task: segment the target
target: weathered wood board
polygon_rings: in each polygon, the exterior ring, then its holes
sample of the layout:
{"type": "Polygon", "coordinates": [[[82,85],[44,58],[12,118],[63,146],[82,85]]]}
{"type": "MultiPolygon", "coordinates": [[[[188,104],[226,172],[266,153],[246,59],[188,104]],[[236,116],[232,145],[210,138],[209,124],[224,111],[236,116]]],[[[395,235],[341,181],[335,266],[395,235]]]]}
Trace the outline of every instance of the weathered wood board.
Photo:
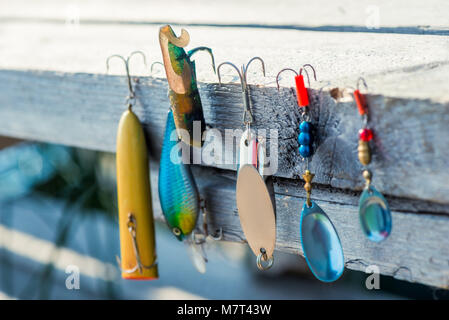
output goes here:
{"type": "MultiPolygon", "coordinates": [[[[430,35],[316,32],[280,29],[213,27],[204,26],[198,27],[179,26],[174,29],[179,34],[182,27],[187,28],[192,39],[187,49],[203,46],[212,47],[217,65],[224,61],[230,61],[238,65],[245,63],[253,56],[262,56],[266,65],[266,77],[262,76],[260,68],[255,65],[248,71],[248,81],[252,84],[274,87],[277,73],[286,66],[296,69],[306,63],[312,64],[316,69],[319,82],[311,82],[312,88],[318,89],[324,86],[343,87],[355,86],[357,78],[362,75],[367,79],[370,93],[399,98],[418,98],[441,102],[449,102],[449,76],[446,69],[449,62],[449,37],[430,35]]],[[[148,64],[162,60],[158,37],[159,25],[83,25],[73,28],[57,23],[36,23],[32,22],[22,22],[0,23],[0,69],[35,70],[76,73],[106,74],[105,62],[108,56],[116,53],[126,55],[135,50],[142,50],[147,56],[148,64]]],[[[196,57],[198,80],[204,83],[216,83],[218,79],[211,67],[209,55],[199,53],[196,57]]],[[[137,57],[132,63],[132,74],[149,76],[150,70],[137,57]]],[[[223,68],[223,82],[238,81],[234,70],[223,68]]],[[[123,67],[116,61],[111,64],[110,74],[124,75],[123,67]]],[[[293,86],[293,80],[287,72],[281,80],[281,86],[293,86]]],[[[164,72],[159,69],[152,76],[165,78],[164,72]]]]}
{"type": "MultiPolygon", "coordinates": [[[[125,107],[123,103],[127,88],[124,79],[119,77],[84,74],[73,75],[43,72],[0,71],[0,120],[0,134],[65,144],[105,151],[114,151],[116,128],[119,118],[125,107]]],[[[369,97],[372,112],[371,122],[376,134],[373,163],[374,183],[381,192],[394,196],[448,203],[449,186],[446,182],[449,178],[446,159],[449,159],[448,136],[440,133],[447,131],[449,121],[449,105],[418,99],[401,99],[375,95],[369,97]]],[[[318,130],[317,150],[310,162],[310,168],[316,175],[314,182],[342,189],[361,190],[363,181],[357,155],[358,129],[363,125],[352,99],[345,102],[335,100],[325,91],[314,91],[314,107],[313,114],[318,130]]],[[[252,102],[256,128],[278,130],[278,170],[274,175],[286,178],[298,178],[306,166],[297,153],[298,124],[301,116],[291,89],[282,89],[279,93],[273,87],[252,87],[252,102]]],[[[139,103],[135,108],[151,139],[151,154],[159,155],[168,107],[166,81],[161,79],[141,78],[136,89],[139,103]]],[[[211,127],[219,130],[225,138],[224,129],[242,129],[242,107],[240,87],[234,84],[209,84],[201,86],[206,120],[211,127]]],[[[233,136],[228,135],[221,158],[225,159],[225,154],[237,154],[233,136]]],[[[236,162],[230,165],[219,162],[210,165],[224,169],[236,170],[236,162]]]]}
{"type": "MultiPolygon", "coordinates": [[[[444,239],[449,227],[448,207],[445,200],[445,194],[435,202],[422,201],[421,185],[415,185],[401,176],[401,170],[412,170],[399,167],[395,184],[391,184],[391,196],[399,186],[418,194],[409,196],[420,200],[413,200],[388,197],[393,210],[394,228],[392,236],[384,244],[372,244],[364,238],[359,229],[357,213],[357,193],[359,173],[355,152],[350,151],[347,157],[334,156],[332,163],[328,158],[336,150],[319,151],[327,142],[322,142],[310,167],[317,172],[319,183],[315,185],[313,196],[328,213],[335,223],[342,239],[348,268],[363,271],[368,264],[378,264],[382,273],[392,275],[398,278],[443,287],[448,287],[448,244],[444,239]],[[333,180],[328,170],[337,170],[343,175],[350,176],[354,170],[354,184],[347,186],[348,192],[332,186],[333,180]],[[343,161],[339,168],[334,164],[343,161]]],[[[31,72],[1,71],[0,78],[4,94],[0,95],[2,106],[14,106],[0,109],[1,128],[0,133],[25,138],[79,146],[99,150],[114,151],[116,125],[123,109],[124,81],[122,77],[79,74],[70,76],[48,72],[31,72]],[[44,90],[48,92],[44,95],[40,94],[44,90]]],[[[276,115],[274,122],[260,112],[258,100],[253,100],[255,115],[262,125],[270,126],[278,122],[287,136],[279,138],[279,145],[289,151],[281,153],[280,163],[295,163],[291,166],[281,165],[276,186],[278,214],[278,230],[277,249],[301,254],[298,230],[300,208],[305,196],[298,175],[303,169],[303,164],[296,157],[295,132],[299,115],[288,90],[283,90],[280,98],[290,102],[287,106],[288,113],[272,107],[267,114],[276,115]]],[[[222,227],[227,241],[243,241],[244,237],[241,231],[235,204],[234,174],[221,171],[218,175],[210,169],[197,168],[195,174],[208,200],[212,227],[222,227]]],[[[141,78],[137,90],[140,100],[135,109],[143,123],[151,141],[151,153],[157,162],[167,109],[165,80],[141,78]]],[[[201,91],[205,99],[206,119],[211,126],[217,128],[239,128],[241,119],[240,93],[236,85],[205,85],[201,91]],[[213,100],[216,106],[206,107],[213,100]]],[[[349,102],[341,104],[337,107],[328,93],[321,93],[331,102],[322,104],[317,119],[329,124],[330,113],[335,117],[354,118],[353,135],[342,138],[337,136],[352,125],[335,121],[338,125],[328,132],[323,125],[323,135],[328,134],[332,148],[336,148],[333,140],[340,139],[345,148],[356,148],[356,126],[359,122],[353,105],[349,102]]],[[[432,120],[442,131],[447,120],[446,113],[441,113],[432,120]]],[[[420,167],[419,162],[412,161],[413,169],[419,176],[409,178],[419,178],[424,167],[420,167]]],[[[272,89],[253,88],[253,97],[264,96],[263,91],[272,89]]],[[[380,101],[380,108],[384,108],[385,97],[370,97],[371,101],[380,101]]],[[[434,113],[425,113],[416,116],[415,123],[420,124],[420,118],[434,113]]],[[[382,141],[390,139],[398,139],[395,135],[386,135],[382,141]]],[[[438,152],[446,152],[442,146],[434,146],[438,152]]],[[[445,188],[445,183],[441,181],[436,187],[445,188]]],[[[386,186],[377,179],[377,185],[381,188],[386,186]]],[[[389,175],[393,173],[387,167],[384,174],[389,175]]],[[[435,171],[433,179],[438,179],[439,172],[435,171]]],[[[419,104],[408,111],[419,110],[419,104]]],[[[382,173],[382,165],[374,171],[382,173]]],[[[435,107],[436,112],[441,111],[441,105],[435,107]]],[[[404,156],[404,151],[398,153],[397,157],[404,156]]],[[[157,178],[157,173],[153,172],[152,176],[157,178]]],[[[402,126],[405,122],[397,121],[402,126]]],[[[153,181],[153,188],[158,185],[153,181]]]]}

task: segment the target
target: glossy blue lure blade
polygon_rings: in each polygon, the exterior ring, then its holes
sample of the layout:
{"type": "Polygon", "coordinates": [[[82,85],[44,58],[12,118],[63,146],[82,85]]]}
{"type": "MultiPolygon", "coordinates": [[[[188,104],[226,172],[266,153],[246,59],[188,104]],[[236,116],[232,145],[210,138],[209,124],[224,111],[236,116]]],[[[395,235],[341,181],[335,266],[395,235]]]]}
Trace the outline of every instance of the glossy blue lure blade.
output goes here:
{"type": "Polygon", "coordinates": [[[336,280],[342,275],[344,268],[344,259],[342,246],[338,235],[332,223],[326,214],[313,200],[310,208],[304,203],[301,214],[300,229],[300,235],[303,251],[308,265],[315,277],[324,282],[332,282],[336,280]]]}
{"type": "Polygon", "coordinates": [[[375,242],[379,242],[387,238],[391,232],[392,226],[392,220],[390,211],[387,202],[380,192],[377,191],[374,187],[370,186],[368,190],[368,188],[363,191],[359,201],[359,216],[362,229],[368,239],[375,242]]]}
{"type": "Polygon", "coordinates": [[[182,163],[181,148],[178,141],[171,141],[170,138],[175,129],[175,125],[172,112],[171,110],[168,114],[160,162],[159,173],[159,195],[162,211],[168,224],[172,231],[179,240],[183,240],[186,236],[192,232],[196,225],[199,211],[199,195],[195,181],[190,169],[189,165],[182,163]]]}

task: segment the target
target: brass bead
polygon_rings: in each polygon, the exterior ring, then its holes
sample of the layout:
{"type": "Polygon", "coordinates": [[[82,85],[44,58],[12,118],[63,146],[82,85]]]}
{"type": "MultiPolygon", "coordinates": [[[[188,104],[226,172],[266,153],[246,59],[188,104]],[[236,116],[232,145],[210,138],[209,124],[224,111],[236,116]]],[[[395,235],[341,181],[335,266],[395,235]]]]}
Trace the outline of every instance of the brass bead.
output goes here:
{"type": "Polygon", "coordinates": [[[311,197],[310,199],[312,189],[312,185],[311,183],[315,175],[313,174],[308,170],[306,170],[304,176],[303,174],[303,178],[305,181],[304,188],[307,194],[306,201],[308,207],[312,206],[311,205],[311,197]]]}
{"type": "Polygon", "coordinates": [[[313,174],[308,170],[306,170],[304,176],[303,174],[303,179],[308,183],[312,182],[313,179],[315,175],[313,174]]]}
{"type": "Polygon", "coordinates": [[[371,154],[368,142],[367,141],[359,140],[358,150],[358,154],[359,160],[361,163],[361,164],[366,166],[367,165],[371,162],[371,154]]]}
{"type": "Polygon", "coordinates": [[[363,176],[365,180],[371,180],[372,176],[371,172],[368,170],[364,170],[363,172],[363,176]]]}
{"type": "Polygon", "coordinates": [[[365,179],[365,188],[369,188],[371,183],[372,175],[372,173],[368,170],[364,170],[362,174],[364,179],[365,179]]]}

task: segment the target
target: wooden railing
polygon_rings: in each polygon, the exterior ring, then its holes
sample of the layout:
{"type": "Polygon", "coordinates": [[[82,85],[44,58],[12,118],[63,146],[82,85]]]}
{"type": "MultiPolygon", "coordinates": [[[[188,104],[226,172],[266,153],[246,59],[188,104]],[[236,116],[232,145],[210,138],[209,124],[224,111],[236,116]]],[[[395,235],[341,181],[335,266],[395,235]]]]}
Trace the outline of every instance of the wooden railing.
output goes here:
{"type": "MultiPolygon", "coordinates": [[[[318,130],[318,147],[309,167],[316,173],[313,195],[333,221],[340,235],[348,268],[363,271],[369,265],[377,265],[382,273],[400,279],[445,288],[449,288],[449,172],[448,168],[449,150],[449,46],[446,1],[438,1],[422,9],[420,1],[413,1],[407,10],[385,1],[367,11],[368,6],[360,3],[346,7],[346,1],[315,3],[282,0],[274,7],[255,1],[200,5],[177,1],[172,6],[116,1],[108,12],[108,4],[98,1],[80,2],[68,7],[57,1],[19,1],[7,6],[0,4],[0,135],[114,152],[116,130],[127,93],[126,79],[117,65],[109,75],[105,75],[105,58],[114,53],[126,54],[135,50],[143,50],[148,56],[148,63],[161,60],[157,35],[160,22],[188,25],[192,47],[203,45],[212,47],[217,62],[230,61],[240,64],[255,56],[262,56],[268,69],[265,79],[255,72],[248,75],[256,128],[277,129],[279,158],[275,182],[277,213],[277,249],[302,255],[299,239],[300,209],[305,197],[300,173],[306,168],[297,153],[297,137],[300,115],[292,89],[293,79],[283,76],[281,91],[276,90],[275,75],[284,67],[298,68],[305,63],[314,64],[320,81],[312,82],[313,114],[318,130]],[[360,230],[358,219],[358,196],[364,184],[357,156],[357,132],[362,124],[350,92],[360,74],[368,81],[372,127],[375,131],[372,170],[376,187],[386,195],[393,213],[393,232],[386,241],[378,244],[367,241],[360,230]],[[365,23],[371,11],[379,9],[379,24],[377,29],[365,23]],[[43,11],[41,5],[53,9],[43,11]],[[99,11],[94,5],[106,7],[99,11]]],[[[228,165],[217,163],[207,166],[203,163],[195,167],[194,173],[211,212],[210,227],[223,227],[225,241],[244,241],[235,204],[235,164],[228,165]]],[[[151,158],[153,196],[157,204],[157,166],[168,107],[167,84],[161,71],[149,76],[149,69],[137,62],[132,66],[139,78],[135,84],[138,100],[135,110],[148,134],[151,158]]],[[[207,124],[224,134],[224,130],[242,128],[242,106],[240,86],[231,82],[237,79],[229,72],[220,87],[207,56],[197,55],[197,72],[207,124]]],[[[233,143],[226,142],[223,152],[229,154],[233,143]]],[[[160,207],[156,205],[157,216],[161,218],[160,207]]]]}

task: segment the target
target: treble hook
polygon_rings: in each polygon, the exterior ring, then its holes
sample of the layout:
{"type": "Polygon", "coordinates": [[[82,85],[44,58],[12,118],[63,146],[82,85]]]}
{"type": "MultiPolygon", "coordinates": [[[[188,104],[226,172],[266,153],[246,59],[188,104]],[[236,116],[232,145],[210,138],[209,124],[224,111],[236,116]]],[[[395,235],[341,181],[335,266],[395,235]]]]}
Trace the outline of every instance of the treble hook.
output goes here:
{"type": "Polygon", "coordinates": [[[250,65],[253,61],[258,60],[261,62],[263,74],[265,78],[265,65],[263,60],[259,57],[254,57],[250,59],[246,65],[242,65],[240,71],[237,66],[230,62],[224,62],[219,65],[217,69],[217,73],[220,85],[221,85],[221,77],[220,70],[221,66],[225,65],[229,65],[234,68],[237,72],[239,76],[241,84],[243,101],[244,105],[243,123],[248,127],[253,121],[253,116],[251,111],[250,102],[249,89],[247,81],[247,71],[250,65]]]}
{"type": "Polygon", "coordinates": [[[195,230],[192,231],[192,238],[193,242],[197,245],[201,245],[205,243],[207,238],[209,237],[214,240],[218,241],[222,240],[223,232],[221,226],[218,231],[218,235],[215,235],[209,234],[208,229],[208,225],[207,218],[208,212],[206,206],[206,201],[205,199],[201,197],[200,200],[200,210],[202,211],[203,223],[203,232],[198,232],[200,233],[195,232],[195,230]]]}
{"type": "Polygon", "coordinates": [[[278,91],[280,90],[279,79],[280,74],[285,71],[290,71],[294,72],[296,76],[301,75],[303,71],[305,72],[308,80],[308,84],[310,88],[310,78],[306,68],[308,67],[313,70],[314,80],[317,81],[316,72],[313,66],[309,64],[305,64],[300,68],[299,73],[297,72],[293,69],[289,68],[285,68],[280,71],[279,72],[276,77],[276,82],[278,91]]]}
{"type": "Polygon", "coordinates": [[[209,237],[214,240],[218,241],[222,240],[223,234],[222,227],[219,228],[218,235],[213,235],[209,234],[208,229],[207,216],[206,201],[202,196],[199,200],[200,209],[203,214],[203,232],[196,232],[194,229],[191,234],[191,238],[190,243],[196,246],[199,246],[203,260],[207,263],[208,259],[206,253],[205,247],[208,236],[209,237]]]}
{"type": "Polygon", "coordinates": [[[129,95],[127,98],[128,107],[130,108],[132,107],[132,103],[135,99],[135,92],[133,87],[129,69],[130,58],[131,59],[133,55],[138,54],[139,54],[143,57],[144,65],[147,66],[145,54],[141,51],[134,51],[125,59],[123,56],[116,54],[109,56],[106,61],[106,71],[108,74],[109,70],[109,63],[112,58],[118,58],[122,60],[124,62],[127,79],[127,82],[129,91],[129,95]]]}
{"type": "Polygon", "coordinates": [[[138,270],[141,275],[144,269],[150,269],[157,264],[157,257],[154,257],[154,263],[148,267],[141,262],[140,253],[137,241],[137,221],[133,213],[129,213],[127,222],[128,230],[130,234],[132,241],[133,249],[136,261],[136,266],[131,269],[127,270],[121,269],[121,260],[117,255],[116,258],[117,262],[121,271],[129,274],[133,273],[138,270]]]}
{"type": "MultiPolygon", "coordinates": [[[[200,209],[202,210],[203,214],[203,226],[204,234],[203,232],[204,239],[201,239],[200,242],[204,243],[206,238],[209,237],[213,240],[218,241],[222,240],[223,236],[223,231],[221,226],[218,230],[218,236],[217,234],[213,235],[208,232],[208,224],[207,219],[208,213],[206,205],[206,201],[204,198],[200,198],[200,209]]],[[[195,242],[199,245],[201,243],[195,242]]]]}

